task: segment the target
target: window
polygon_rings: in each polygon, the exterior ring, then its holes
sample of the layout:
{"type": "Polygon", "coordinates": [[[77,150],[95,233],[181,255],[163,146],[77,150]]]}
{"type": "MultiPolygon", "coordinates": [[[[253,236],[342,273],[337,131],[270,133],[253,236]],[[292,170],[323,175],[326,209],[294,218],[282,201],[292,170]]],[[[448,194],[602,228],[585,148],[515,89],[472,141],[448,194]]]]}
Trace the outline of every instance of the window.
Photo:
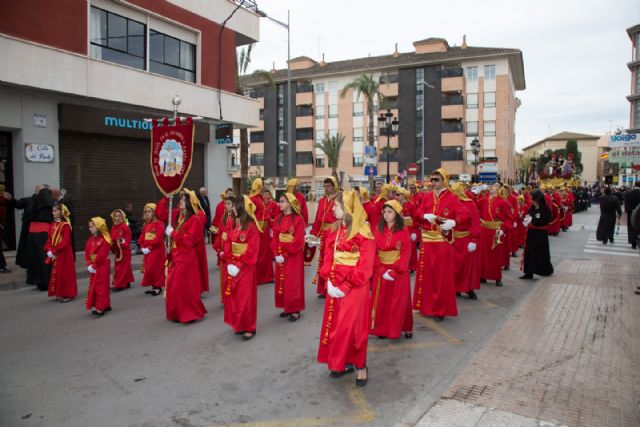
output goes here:
{"type": "Polygon", "coordinates": [[[313,164],[313,153],[310,151],[307,151],[303,152],[296,152],[296,164],[313,164]]]}
{"type": "Polygon", "coordinates": [[[442,161],[458,161],[463,160],[463,151],[461,146],[457,146],[453,147],[442,147],[442,161]]]}
{"type": "Polygon", "coordinates": [[[484,129],[483,135],[486,136],[495,136],[496,134],[496,125],[495,121],[485,121],[483,125],[484,129]]]}
{"type": "Polygon", "coordinates": [[[322,141],[324,137],[324,131],[320,130],[317,130],[316,133],[316,143],[322,143],[322,141]]]}
{"type": "Polygon", "coordinates": [[[94,58],[144,70],[146,68],[145,43],[146,28],[144,24],[92,6],[90,17],[90,40],[91,50],[90,55],[94,58]]]}
{"type": "Polygon", "coordinates": [[[363,141],[363,128],[354,128],[353,131],[353,141],[355,142],[359,142],[363,141]]]}
{"type": "Polygon", "coordinates": [[[150,40],[149,45],[149,71],[186,81],[195,82],[195,45],[150,29],[149,36],[150,40]]]}
{"type": "Polygon", "coordinates": [[[640,68],[636,68],[635,73],[635,79],[636,83],[635,88],[635,95],[640,95],[640,68]]]}
{"type": "Polygon", "coordinates": [[[323,157],[316,156],[315,162],[315,166],[319,168],[324,168],[325,166],[325,158],[323,157]]]}
{"type": "Polygon", "coordinates": [[[484,95],[483,100],[483,104],[484,108],[492,108],[496,106],[496,101],[495,92],[485,92],[484,95]]]}
{"type": "Polygon", "coordinates": [[[478,122],[476,121],[467,121],[466,124],[466,135],[469,136],[478,136],[478,122]]]}
{"type": "Polygon", "coordinates": [[[359,117],[363,115],[363,103],[361,102],[357,102],[353,104],[353,116],[355,117],[359,117]]]}
{"type": "Polygon", "coordinates": [[[470,81],[477,81],[477,73],[478,71],[476,66],[472,66],[474,67],[467,67],[466,70],[466,79],[470,81]]]}
{"type": "Polygon", "coordinates": [[[264,154],[251,154],[250,159],[250,165],[253,166],[264,166],[264,154]]]}
{"type": "Polygon", "coordinates": [[[262,131],[257,131],[255,132],[251,132],[250,135],[250,142],[253,143],[259,143],[264,142],[264,132],[262,131]]]}
{"type": "Polygon", "coordinates": [[[328,84],[328,91],[331,92],[335,92],[338,90],[338,86],[336,81],[329,81],[328,84]]]}
{"type": "Polygon", "coordinates": [[[391,96],[387,97],[384,97],[381,108],[386,109],[397,109],[398,107],[398,97],[396,96],[391,96]]]}
{"type": "Polygon", "coordinates": [[[468,93],[466,96],[466,108],[469,109],[477,109],[478,107],[478,94],[476,93],[468,93]]]}
{"type": "Polygon", "coordinates": [[[397,72],[392,74],[384,74],[380,76],[379,81],[382,84],[393,83],[397,83],[398,81],[398,76],[397,72]]]}
{"type": "Polygon", "coordinates": [[[360,155],[354,154],[352,160],[352,166],[357,167],[359,167],[363,166],[363,159],[362,155],[360,155]]]}
{"type": "Polygon", "coordinates": [[[264,120],[264,109],[260,109],[259,112],[259,120],[264,120]]]}
{"type": "Polygon", "coordinates": [[[640,128],[640,100],[636,100],[635,103],[635,113],[634,122],[635,120],[634,127],[636,128],[640,128]]]}
{"type": "Polygon", "coordinates": [[[296,129],[296,140],[309,140],[313,139],[313,128],[299,128],[301,129],[296,129]]]}
{"type": "Polygon", "coordinates": [[[338,130],[336,129],[329,129],[329,137],[336,137],[338,133],[338,130]]]}
{"type": "Polygon", "coordinates": [[[495,65],[485,65],[484,68],[484,76],[485,80],[495,80],[495,75],[496,71],[495,69],[495,65]]]}
{"type": "Polygon", "coordinates": [[[483,152],[483,156],[486,158],[495,158],[496,154],[496,150],[484,150],[483,152]]]}
{"type": "Polygon", "coordinates": [[[325,91],[325,87],[324,83],[317,83],[314,85],[315,93],[318,94],[323,94],[325,91]]]}
{"type": "Polygon", "coordinates": [[[329,118],[337,118],[338,116],[338,105],[336,104],[332,104],[330,105],[329,106],[329,118]]]}

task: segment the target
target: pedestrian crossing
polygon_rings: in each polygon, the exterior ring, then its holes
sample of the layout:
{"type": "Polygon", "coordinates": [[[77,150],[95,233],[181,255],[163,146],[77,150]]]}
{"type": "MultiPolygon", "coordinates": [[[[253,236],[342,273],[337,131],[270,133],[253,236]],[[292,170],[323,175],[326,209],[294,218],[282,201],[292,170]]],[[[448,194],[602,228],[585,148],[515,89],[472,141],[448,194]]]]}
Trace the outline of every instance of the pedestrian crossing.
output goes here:
{"type": "Polygon", "coordinates": [[[605,245],[596,239],[596,232],[592,231],[589,236],[586,244],[584,250],[585,253],[613,256],[638,257],[640,252],[637,249],[633,250],[628,242],[628,235],[626,226],[622,226],[618,229],[616,225],[617,234],[614,232],[614,243],[609,242],[605,245]]]}

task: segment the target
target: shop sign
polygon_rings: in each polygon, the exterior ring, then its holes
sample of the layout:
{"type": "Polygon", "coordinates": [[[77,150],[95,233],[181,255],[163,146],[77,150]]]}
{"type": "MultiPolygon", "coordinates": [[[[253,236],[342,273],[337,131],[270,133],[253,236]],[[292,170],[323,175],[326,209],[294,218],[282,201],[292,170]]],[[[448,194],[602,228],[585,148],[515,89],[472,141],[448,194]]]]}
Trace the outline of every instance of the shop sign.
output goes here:
{"type": "Polygon", "coordinates": [[[108,127],[127,128],[132,129],[151,130],[152,124],[149,122],[143,120],[139,120],[131,119],[109,116],[104,116],[104,125],[108,127]]]}
{"type": "Polygon", "coordinates": [[[54,161],[54,148],[52,145],[44,144],[30,144],[25,144],[25,154],[26,160],[31,162],[46,163],[50,163],[54,161]]]}
{"type": "Polygon", "coordinates": [[[47,126],[47,116],[42,114],[33,114],[33,127],[40,128],[46,128],[47,126]]]}
{"type": "Polygon", "coordinates": [[[615,135],[611,135],[609,139],[609,146],[612,148],[636,147],[640,147],[640,140],[635,133],[622,133],[615,135]]]}
{"type": "Polygon", "coordinates": [[[217,144],[233,144],[233,125],[230,123],[223,123],[216,126],[215,135],[217,144]]]}
{"type": "Polygon", "coordinates": [[[609,163],[640,163],[640,147],[636,148],[618,148],[614,149],[609,152],[609,163]]]}

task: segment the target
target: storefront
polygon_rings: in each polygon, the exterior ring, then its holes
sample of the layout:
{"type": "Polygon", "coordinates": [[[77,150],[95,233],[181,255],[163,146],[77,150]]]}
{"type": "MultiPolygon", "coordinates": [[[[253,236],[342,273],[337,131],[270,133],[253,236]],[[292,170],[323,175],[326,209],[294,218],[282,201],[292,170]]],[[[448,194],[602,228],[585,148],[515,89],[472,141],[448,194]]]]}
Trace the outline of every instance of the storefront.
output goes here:
{"type": "MultiPolygon", "coordinates": [[[[138,112],[127,110],[113,110],[66,104],[59,104],[59,130],[60,188],[66,190],[67,196],[72,202],[75,219],[74,232],[77,249],[82,248],[88,234],[88,220],[94,216],[102,216],[110,222],[109,214],[116,208],[124,208],[128,202],[132,202],[135,220],[141,221],[144,203],[158,201],[162,196],[155,184],[150,171],[150,123],[143,121],[145,117],[138,112]]],[[[205,146],[209,139],[209,125],[205,123],[196,123],[195,144],[192,168],[184,187],[197,190],[205,184],[205,146]]]]}

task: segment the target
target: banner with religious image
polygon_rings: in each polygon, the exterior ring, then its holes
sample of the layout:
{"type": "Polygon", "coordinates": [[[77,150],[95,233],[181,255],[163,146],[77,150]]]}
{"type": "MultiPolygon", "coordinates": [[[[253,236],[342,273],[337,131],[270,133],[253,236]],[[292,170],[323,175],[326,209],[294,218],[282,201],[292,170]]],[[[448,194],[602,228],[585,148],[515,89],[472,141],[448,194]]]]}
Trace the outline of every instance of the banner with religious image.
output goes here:
{"type": "Polygon", "coordinates": [[[191,169],[194,145],[195,126],[189,117],[184,125],[178,121],[175,125],[169,126],[167,118],[160,123],[154,120],[151,135],[151,154],[150,159],[152,174],[159,189],[165,196],[173,195],[181,189],[191,169]]]}

